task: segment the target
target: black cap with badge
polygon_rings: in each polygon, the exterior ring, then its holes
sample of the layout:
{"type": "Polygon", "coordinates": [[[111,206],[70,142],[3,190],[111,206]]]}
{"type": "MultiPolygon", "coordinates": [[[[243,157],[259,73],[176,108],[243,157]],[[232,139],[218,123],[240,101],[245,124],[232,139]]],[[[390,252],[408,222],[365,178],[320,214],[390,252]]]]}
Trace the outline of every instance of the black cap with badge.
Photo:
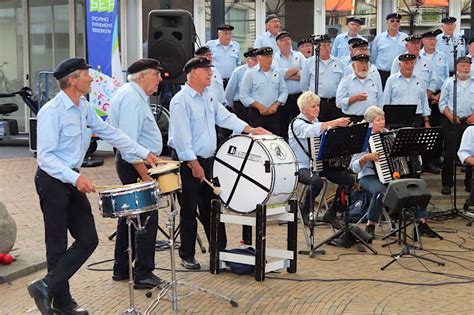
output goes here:
{"type": "Polygon", "coordinates": [[[365,54],[360,54],[358,55],[352,56],[351,59],[353,61],[363,61],[368,62],[370,57],[369,55],[365,54]]]}
{"type": "Polygon", "coordinates": [[[401,20],[402,16],[398,13],[391,13],[386,16],[386,20],[394,19],[401,20]]]}
{"type": "Polygon", "coordinates": [[[449,17],[445,17],[440,21],[444,24],[454,23],[458,20],[454,17],[451,17],[447,16],[449,17]]]}
{"type": "Polygon", "coordinates": [[[346,25],[347,24],[351,22],[354,22],[360,25],[362,25],[362,20],[359,18],[358,17],[350,16],[351,17],[347,17],[346,21],[346,25]]]}
{"type": "Polygon", "coordinates": [[[286,31],[281,31],[283,32],[279,32],[276,37],[276,41],[277,41],[284,38],[288,37],[292,38],[291,37],[290,33],[286,31]]]}
{"type": "Polygon", "coordinates": [[[232,25],[226,24],[221,24],[216,28],[219,30],[225,30],[230,31],[234,30],[234,27],[232,25]]]}
{"type": "Polygon", "coordinates": [[[91,68],[91,66],[87,64],[84,58],[74,57],[75,58],[70,58],[63,61],[56,67],[53,73],[54,77],[58,80],[59,80],[77,70],[81,70],[91,68]]]}
{"type": "Polygon", "coordinates": [[[155,59],[151,58],[143,58],[134,62],[129,66],[127,70],[129,74],[133,74],[148,69],[154,69],[159,71],[163,70],[159,61],[155,59]]]}
{"type": "Polygon", "coordinates": [[[407,54],[403,54],[399,55],[398,60],[401,61],[405,61],[414,60],[416,59],[416,55],[412,54],[405,53],[407,54]]]}
{"type": "Polygon", "coordinates": [[[418,41],[421,40],[422,36],[417,34],[413,34],[408,36],[403,40],[406,42],[414,41],[418,41]]]}
{"type": "Polygon", "coordinates": [[[201,46],[203,47],[199,47],[195,52],[195,55],[198,56],[200,56],[208,53],[211,52],[210,48],[206,46],[201,46]]]}
{"type": "Polygon", "coordinates": [[[187,61],[183,69],[184,72],[187,73],[196,68],[206,68],[213,67],[213,66],[209,60],[205,58],[197,56],[198,57],[194,57],[187,61]]]}
{"type": "Polygon", "coordinates": [[[472,61],[471,58],[467,56],[464,56],[457,58],[457,63],[461,63],[463,62],[470,63],[471,65],[472,61]]]}
{"type": "Polygon", "coordinates": [[[269,14],[271,15],[266,16],[265,21],[265,23],[267,23],[274,19],[279,19],[278,15],[274,14],[269,14]]]}
{"type": "Polygon", "coordinates": [[[312,43],[312,42],[311,38],[307,37],[308,38],[304,38],[299,41],[298,40],[297,46],[299,47],[304,44],[308,43],[312,43]]]}
{"type": "Polygon", "coordinates": [[[439,29],[437,29],[433,31],[429,31],[422,34],[421,35],[422,38],[428,38],[435,37],[443,32],[439,29]]]}
{"type": "Polygon", "coordinates": [[[260,48],[256,51],[256,55],[273,55],[273,49],[271,47],[265,46],[260,48]]]}
{"type": "Polygon", "coordinates": [[[246,58],[251,57],[256,57],[256,53],[258,50],[258,48],[250,48],[242,55],[246,58]]]}
{"type": "Polygon", "coordinates": [[[349,45],[353,48],[359,47],[362,46],[368,46],[368,42],[364,39],[360,38],[351,38],[348,42],[349,45]]]}

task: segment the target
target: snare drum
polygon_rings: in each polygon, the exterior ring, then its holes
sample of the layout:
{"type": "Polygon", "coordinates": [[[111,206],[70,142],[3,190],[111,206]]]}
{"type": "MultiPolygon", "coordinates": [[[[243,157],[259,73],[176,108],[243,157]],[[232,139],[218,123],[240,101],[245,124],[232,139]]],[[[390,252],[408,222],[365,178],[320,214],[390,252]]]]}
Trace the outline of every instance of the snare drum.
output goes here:
{"type": "Polygon", "coordinates": [[[273,135],[261,135],[257,136],[245,135],[237,135],[229,138],[220,146],[216,153],[213,168],[213,178],[217,177],[221,190],[219,197],[227,207],[238,212],[245,213],[254,211],[257,204],[271,205],[285,203],[292,195],[296,189],[298,168],[295,155],[283,138],[273,135]]]}
{"type": "Polygon", "coordinates": [[[167,193],[179,190],[181,186],[179,174],[179,167],[177,164],[169,163],[171,164],[161,165],[157,167],[149,169],[148,172],[152,178],[156,179],[158,183],[160,193],[167,193]]]}
{"type": "Polygon", "coordinates": [[[104,218],[105,217],[110,217],[114,218],[128,216],[150,211],[158,209],[159,198],[158,196],[156,182],[145,182],[143,183],[139,183],[127,185],[123,187],[99,192],[99,208],[104,218]]]}

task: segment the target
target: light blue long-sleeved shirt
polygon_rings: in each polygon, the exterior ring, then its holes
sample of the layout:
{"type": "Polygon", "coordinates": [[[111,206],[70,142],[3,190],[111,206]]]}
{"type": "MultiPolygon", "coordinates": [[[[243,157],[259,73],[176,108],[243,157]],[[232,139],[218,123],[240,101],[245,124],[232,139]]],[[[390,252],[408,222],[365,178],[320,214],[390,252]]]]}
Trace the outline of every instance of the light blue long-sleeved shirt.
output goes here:
{"type": "Polygon", "coordinates": [[[225,106],[228,106],[226,98],[224,89],[223,80],[219,70],[214,67],[210,69],[212,69],[212,73],[211,84],[208,88],[210,92],[214,94],[214,95],[217,99],[217,101],[225,106]]]}
{"type": "MultiPolygon", "coordinates": [[[[340,60],[332,56],[331,55],[327,65],[324,61],[320,60],[319,65],[319,70],[318,95],[323,98],[332,98],[336,96],[337,88],[338,85],[344,75],[344,67],[340,60]]],[[[300,83],[302,91],[310,91],[315,92],[315,58],[313,55],[304,62],[300,77],[300,83]]]]}
{"type": "MultiPolygon", "coordinates": [[[[474,66],[471,65],[471,74],[470,74],[473,79],[474,77],[474,66]]],[[[468,56],[472,60],[473,58],[471,54],[467,54],[466,56],[468,56]]]]}
{"type": "Polygon", "coordinates": [[[80,168],[90,144],[90,140],[93,133],[123,152],[130,153],[144,160],[150,151],[139,145],[118,129],[111,126],[103,121],[83,96],[80,100],[77,107],[66,94],[61,90],[57,95],[42,107],[37,116],[37,159],[39,167],[49,175],[65,183],[75,185],[80,175],[71,168],[80,168]]]}
{"type": "MultiPolygon", "coordinates": [[[[123,85],[115,94],[111,100],[111,105],[109,109],[109,121],[112,126],[121,130],[133,140],[142,146],[147,148],[156,155],[160,155],[163,147],[162,136],[150,107],[149,102],[149,98],[137,83],[132,81],[123,85]]],[[[135,155],[122,153],[122,158],[129,163],[141,159],[135,155]]]]}
{"type": "MultiPolygon", "coordinates": [[[[434,93],[437,89],[437,81],[436,74],[433,72],[432,61],[429,59],[420,55],[416,59],[415,67],[414,65],[413,73],[417,75],[420,78],[422,78],[426,87],[434,93]]],[[[391,74],[394,74],[400,71],[400,62],[397,57],[392,64],[391,70],[391,74]]]]}
{"type": "MultiPolygon", "coordinates": [[[[454,49],[453,42],[452,40],[443,38],[446,34],[442,33],[438,35],[437,34],[436,40],[437,39],[436,49],[440,51],[444,52],[447,58],[449,69],[450,72],[454,72],[454,49]]],[[[457,46],[457,57],[465,56],[466,52],[466,48],[464,44],[461,44],[457,46]]],[[[452,35],[455,40],[459,40],[461,37],[461,35],[456,33],[452,35]]]]}
{"type": "Polygon", "coordinates": [[[278,69],[284,76],[285,81],[287,89],[289,94],[301,93],[300,80],[291,80],[287,79],[286,73],[289,68],[299,67],[301,73],[302,66],[306,59],[300,52],[294,51],[292,50],[290,53],[289,59],[286,59],[280,52],[275,54],[274,53],[273,63],[272,65],[278,69]]]}
{"type": "Polygon", "coordinates": [[[371,50],[371,62],[374,63],[377,69],[385,71],[390,71],[392,66],[393,60],[406,51],[404,39],[409,35],[403,32],[398,32],[395,38],[393,40],[386,31],[378,35],[377,35],[372,43],[371,50]]]}
{"type": "Polygon", "coordinates": [[[227,85],[225,89],[225,96],[228,104],[232,104],[235,101],[239,101],[239,93],[241,84],[243,80],[243,78],[247,70],[250,69],[247,65],[247,63],[236,68],[232,73],[230,77],[227,85]]]}
{"type": "Polygon", "coordinates": [[[436,89],[432,92],[435,92],[441,89],[441,87],[444,82],[449,76],[449,67],[445,53],[441,52],[442,51],[435,50],[433,54],[429,55],[426,53],[424,49],[421,49],[420,56],[424,57],[431,61],[432,66],[434,75],[434,85],[431,86],[436,89]]]}
{"type": "MultiPolygon", "coordinates": [[[[348,41],[353,38],[355,38],[355,37],[349,37],[348,32],[347,32],[337,35],[332,45],[331,55],[338,58],[344,57],[349,55],[349,46],[348,41]]],[[[359,34],[356,37],[356,38],[360,38],[365,40],[367,41],[368,40],[359,34]]]]}
{"type": "Polygon", "coordinates": [[[366,176],[371,175],[376,175],[374,162],[370,161],[367,161],[363,167],[360,166],[360,160],[364,155],[368,153],[368,149],[364,152],[358,153],[353,155],[351,159],[350,166],[351,170],[355,173],[357,173],[358,180],[366,176]]]}
{"type": "MultiPolygon", "coordinates": [[[[474,78],[471,77],[465,81],[457,80],[457,109],[456,115],[462,118],[466,118],[474,113],[474,78]]],[[[444,83],[441,89],[441,93],[439,102],[438,106],[441,113],[442,113],[447,106],[452,114],[453,113],[453,109],[454,81],[453,77],[449,77],[444,83]]]]}
{"type": "Polygon", "coordinates": [[[427,95],[426,86],[423,79],[419,77],[415,74],[408,80],[402,76],[400,72],[393,74],[387,79],[383,95],[383,105],[393,104],[398,105],[417,105],[416,114],[420,114],[424,117],[431,115],[431,110],[429,106],[427,95]]]}
{"type": "Polygon", "coordinates": [[[231,74],[234,69],[240,65],[240,45],[235,41],[231,41],[227,47],[222,45],[218,39],[207,41],[206,46],[208,46],[212,53],[213,57],[212,63],[219,71],[223,78],[229,79],[231,74]]]}
{"type": "Polygon", "coordinates": [[[363,116],[367,108],[374,105],[381,107],[381,103],[383,94],[381,82],[375,77],[369,74],[364,80],[360,80],[355,73],[345,76],[341,81],[337,89],[336,102],[336,106],[341,109],[344,114],[349,115],[354,115],[363,116]],[[360,92],[365,92],[368,96],[367,100],[363,101],[358,101],[349,105],[349,98],[360,92]]]}
{"type": "Polygon", "coordinates": [[[243,80],[240,90],[240,99],[243,105],[247,107],[250,107],[252,103],[256,101],[268,108],[277,101],[278,101],[285,105],[288,95],[288,91],[282,74],[277,69],[272,66],[267,74],[264,73],[258,65],[253,68],[248,70],[245,74],[243,80]]]}
{"type": "MultiPolygon", "coordinates": [[[[308,151],[308,138],[312,137],[321,136],[321,124],[316,117],[312,122],[308,122],[308,120],[304,114],[300,113],[294,121],[293,126],[294,131],[296,136],[300,141],[304,148],[308,151]]],[[[301,148],[291,130],[291,123],[288,129],[288,136],[289,144],[295,155],[297,159],[299,169],[305,168],[309,169],[310,165],[310,160],[307,154],[301,148]]]]}
{"type": "Polygon", "coordinates": [[[215,125],[229,129],[241,134],[247,123],[239,119],[235,114],[231,113],[220,104],[212,93],[206,88],[202,94],[199,93],[186,83],[181,90],[172,99],[170,105],[169,138],[168,142],[169,146],[175,149],[179,159],[182,161],[189,161],[194,160],[199,156],[203,158],[210,158],[215,152],[217,144],[215,125]]]}
{"type": "Polygon", "coordinates": [[[458,156],[461,162],[465,163],[466,158],[470,156],[474,156],[474,126],[468,126],[464,132],[462,138],[460,146],[458,152],[458,156]]]}
{"type": "Polygon", "coordinates": [[[265,47],[265,46],[272,47],[273,51],[274,54],[280,51],[279,50],[279,49],[276,42],[276,36],[273,36],[270,32],[266,31],[265,32],[255,39],[254,46],[254,48],[258,48],[265,47]]]}

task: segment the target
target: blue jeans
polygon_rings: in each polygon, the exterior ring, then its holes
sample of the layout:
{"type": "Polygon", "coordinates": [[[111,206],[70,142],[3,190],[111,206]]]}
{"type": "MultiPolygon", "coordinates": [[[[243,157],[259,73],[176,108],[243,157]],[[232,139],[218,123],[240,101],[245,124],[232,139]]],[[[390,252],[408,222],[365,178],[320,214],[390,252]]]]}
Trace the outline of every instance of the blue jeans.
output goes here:
{"type": "MultiPolygon", "coordinates": [[[[383,202],[382,202],[387,186],[381,183],[376,175],[367,175],[358,180],[363,189],[367,190],[372,196],[369,204],[368,213],[368,219],[377,223],[383,210],[383,202]]],[[[416,218],[426,218],[428,215],[426,209],[418,209],[415,214],[416,218]]]]}

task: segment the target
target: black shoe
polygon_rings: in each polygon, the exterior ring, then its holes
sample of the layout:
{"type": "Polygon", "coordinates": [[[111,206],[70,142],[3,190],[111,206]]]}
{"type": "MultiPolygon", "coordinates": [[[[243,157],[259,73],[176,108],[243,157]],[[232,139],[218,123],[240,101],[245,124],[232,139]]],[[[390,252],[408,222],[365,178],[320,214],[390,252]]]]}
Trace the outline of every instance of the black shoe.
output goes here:
{"type": "Polygon", "coordinates": [[[87,310],[80,307],[74,299],[73,299],[67,304],[61,305],[57,305],[57,304],[53,302],[52,311],[53,309],[54,314],[67,315],[87,315],[89,314],[87,310]]]}
{"type": "MultiPolygon", "coordinates": [[[[418,226],[418,231],[420,236],[424,236],[426,237],[433,238],[437,237],[436,233],[433,231],[427,223],[419,223],[418,226]]],[[[417,240],[415,235],[414,235],[415,240],[417,240]]],[[[415,234],[415,232],[413,233],[415,234]]]]}
{"type": "Polygon", "coordinates": [[[35,301],[35,303],[42,315],[52,315],[53,313],[51,306],[51,297],[47,286],[43,280],[35,280],[28,285],[27,288],[30,295],[35,301]]]}
{"type": "Polygon", "coordinates": [[[325,222],[329,223],[336,229],[340,230],[342,227],[342,226],[339,220],[337,219],[336,214],[334,211],[326,211],[322,218],[325,222]]]}
{"type": "Polygon", "coordinates": [[[199,263],[194,257],[190,258],[182,258],[181,260],[181,264],[184,268],[194,270],[200,269],[201,267],[199,263]]]}
{"type": "Polygon", "coordinates": [[[160,278],[152,273],[150,273],[150,274],[147,278],[139,280],[135,280],[134,283],[134,289],[151,289],[156,287],[160,287],[160,288],[167,283],[166,281],[160,278]]]}
{"type": "Polygon", "coordinates": [[[367,225],[365,230],[367,234],[371,237],[371,241],[375,239],[375,225],[370,224],[368,225],[367,225]]]}
{"type": "Polygon", "coordinates": [[[129,275],[127,274],[117,274],[119,273],[115,274],[115,272],[112,277],[113,280],[116,281],[122,281],[127,280],[129,279],[129,275]]]}
{"type": "Polygon", "coordinates": [[[423,166],[423,171],[426,172],[434,174],[440,174],[441,170],[440,168],[433,164],[429,164],[425,166],[423,166]]]}
{"type": "Polygon", "coordinates": [[[446,195],[450,195],[451,193],[451,186],[443,185],[442,187],[441,194],[446,195]]]}

